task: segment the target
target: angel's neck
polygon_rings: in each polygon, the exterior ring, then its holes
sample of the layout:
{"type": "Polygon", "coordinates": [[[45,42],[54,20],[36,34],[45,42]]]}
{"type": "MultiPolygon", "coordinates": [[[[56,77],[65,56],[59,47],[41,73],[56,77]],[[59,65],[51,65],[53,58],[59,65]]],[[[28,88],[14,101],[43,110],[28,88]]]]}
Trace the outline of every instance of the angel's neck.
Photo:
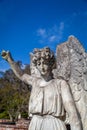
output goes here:
{"type": "Polygon", "coordinates": [[[51,72],[50,74],[44,75],[42,75],[42,78],[47,82],[53,79],[53,74],[51,72]]]}

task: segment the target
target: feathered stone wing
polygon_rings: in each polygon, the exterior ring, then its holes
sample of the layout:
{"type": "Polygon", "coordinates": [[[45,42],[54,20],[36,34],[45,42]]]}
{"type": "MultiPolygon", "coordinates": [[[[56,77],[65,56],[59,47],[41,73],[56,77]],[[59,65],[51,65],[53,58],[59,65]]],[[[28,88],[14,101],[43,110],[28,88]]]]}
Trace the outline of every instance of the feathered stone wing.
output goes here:
{"type": "Polygon", "coordinates": [[[56,54],[57,66],[57,71],[54,71],[55,77],[58,78],[62,77],[63,78],[69,83],[74,100],[78,111],[81,119],[82,121],[83,126],[83,130],[87,130],[87,54],[79,41],[74,36],[70,36],[67,41],[57,46],[56,54]]]}

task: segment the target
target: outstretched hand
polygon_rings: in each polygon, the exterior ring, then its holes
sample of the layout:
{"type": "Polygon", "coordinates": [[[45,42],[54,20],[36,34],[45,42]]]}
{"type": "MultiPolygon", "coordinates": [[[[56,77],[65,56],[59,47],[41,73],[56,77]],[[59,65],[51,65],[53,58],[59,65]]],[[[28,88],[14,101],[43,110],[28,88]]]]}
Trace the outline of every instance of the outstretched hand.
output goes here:
{"type": "Polygon", "coordinates": [[[11,55],[9,51],[6,51],[4,49],[1,53],[2,58],[8,61],[9,58],[11,58],[11,55]]]}

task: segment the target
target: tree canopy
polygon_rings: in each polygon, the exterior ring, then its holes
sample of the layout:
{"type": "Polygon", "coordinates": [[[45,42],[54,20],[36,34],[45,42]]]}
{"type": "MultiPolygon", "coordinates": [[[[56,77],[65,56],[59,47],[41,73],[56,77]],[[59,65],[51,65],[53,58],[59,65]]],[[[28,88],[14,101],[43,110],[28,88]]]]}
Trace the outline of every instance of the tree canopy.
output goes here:
{"type": "MultiPolygon", "coordinates": [[[[26,85],[25,83],[21,81],[16,77],[11,69],[10,69],[6,71],[0,79],[0,118],[8,118],[13,121],[17,120],[20,113],[22,117],[26,117],[27,119],[28,115],[28,102],[30,94],[30,86],[26,85]]],[[[24,73],[26,73],[30,74],[30,69],[29,65],[26,65],[24,69],[23,68],[24,73]]]]}

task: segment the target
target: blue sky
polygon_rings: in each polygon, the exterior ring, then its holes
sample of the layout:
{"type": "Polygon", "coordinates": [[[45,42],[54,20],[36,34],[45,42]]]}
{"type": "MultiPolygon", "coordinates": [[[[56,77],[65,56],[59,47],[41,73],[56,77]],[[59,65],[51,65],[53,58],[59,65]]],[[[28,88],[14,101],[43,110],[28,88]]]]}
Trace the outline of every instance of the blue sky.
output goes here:
{"type": "MultiPolygon", "coordinates": [[[[29,64],[30,60],[29,56],[29,52],[32,52],[34,48],[41,48],[47,46],[48,46],[55,51],[58,44],[67,40],[69,35],[73,35],[79,39],[79,40],[83,45],[86,51],[87,51],[87,0],[0,0],[0,53],[3,49],[5,50],[9,50],[16,61],[20,60],[25,64],[29,64]]],[[[9,66],[7,62],[5,62],[0,56],[0,70],[5,70],[9,68],[9,66]]]]}

